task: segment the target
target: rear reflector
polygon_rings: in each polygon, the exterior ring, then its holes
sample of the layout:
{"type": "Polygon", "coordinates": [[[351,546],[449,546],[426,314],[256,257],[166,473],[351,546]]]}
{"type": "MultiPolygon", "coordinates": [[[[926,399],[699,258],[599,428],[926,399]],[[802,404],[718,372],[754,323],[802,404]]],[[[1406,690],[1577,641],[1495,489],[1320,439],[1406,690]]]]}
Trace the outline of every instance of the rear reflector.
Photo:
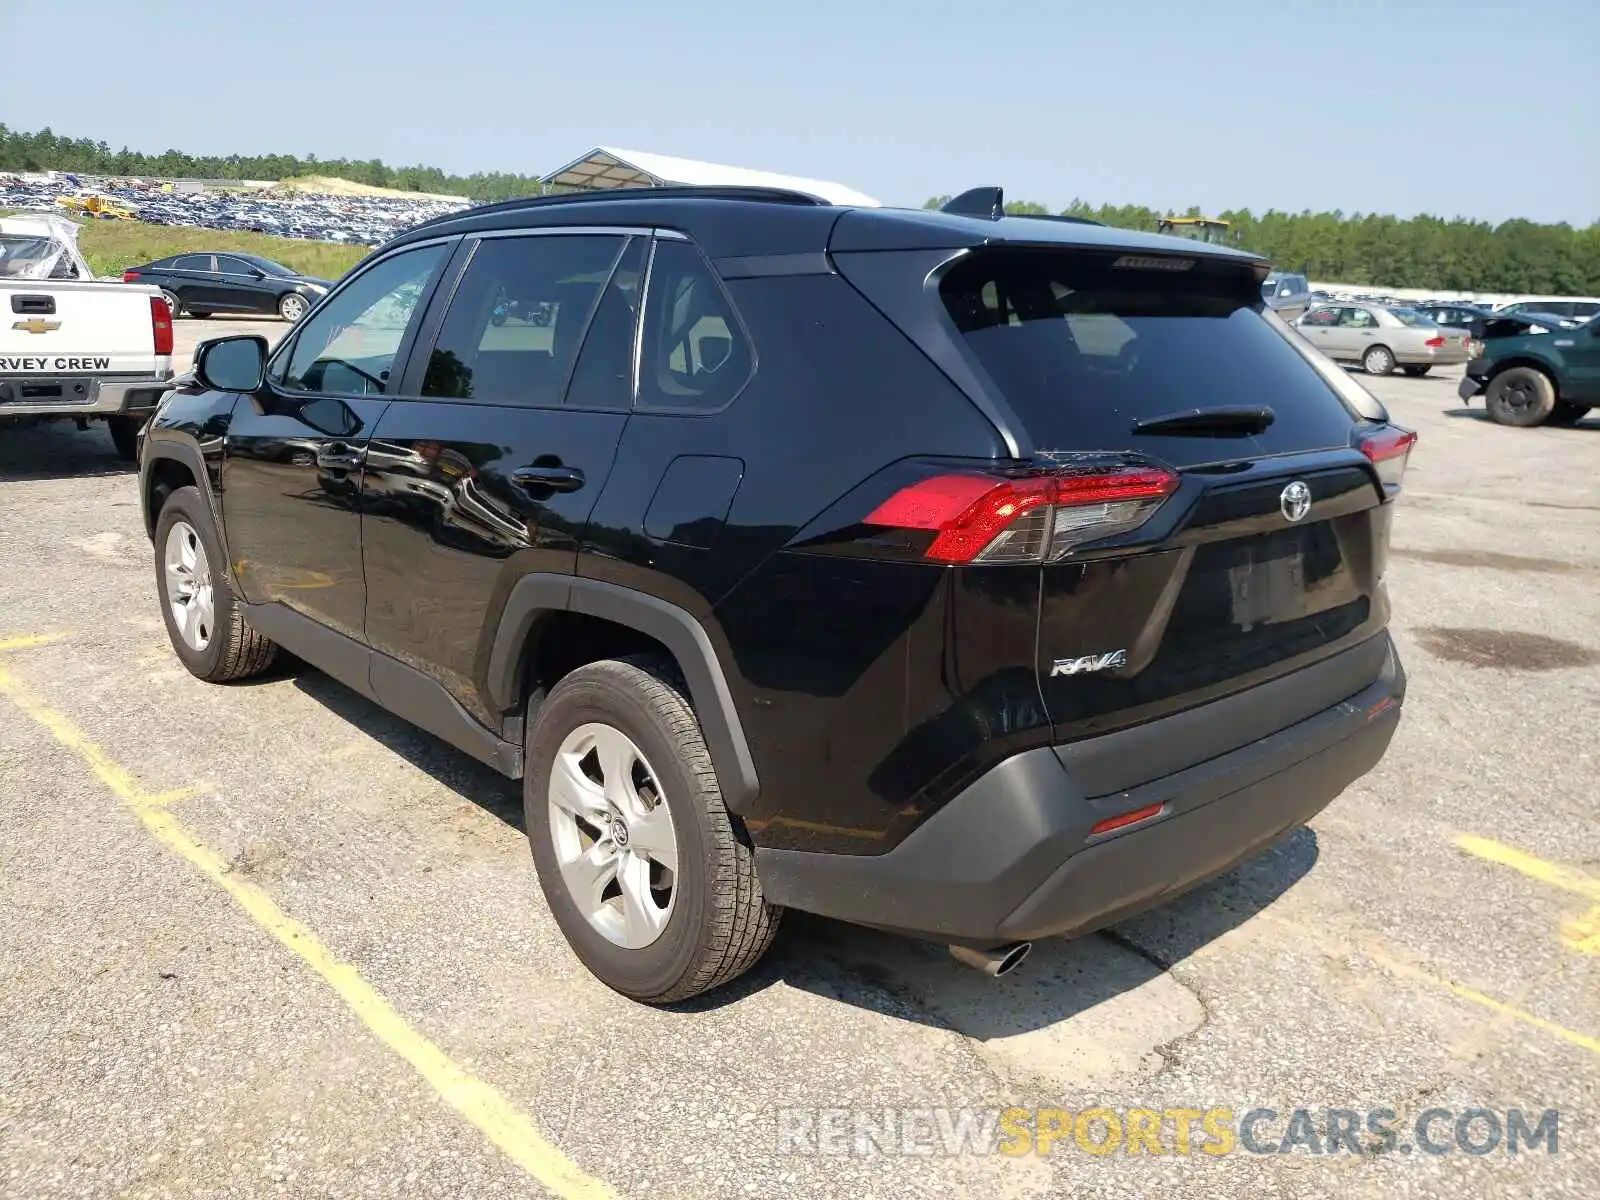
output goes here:
{"type": "Polygon", "coordinates": [[[174,347],[174,334],[172,320],[172,313],[164,299],[159,296],[151,296],[149,302],[155,355],[172,355],[174,347]]]}
{"type": "Polygon", "coordinates": [[[1162,812],[1164,805],[1157,803],[1097,822],[1091,829],[1090,837],[1109,832],[1156,817],[1162,812]]]}
{"type": "Polygon", "coordinates": [[[1076,545],[1132,530],[1145,522],[1179,485],[1178,475],[1162,468],[1143,465],[1071,470],[1011,478],[976,473],[937,475],[904,488],[883,502],[864,521],[869,525],[936,531],[936,536],[923,553],[925,558],[946,563],[1012,563],[1052,561],[1063,557],[1076,545]]]}
{"type": "Polygon", "coordinates": [[[1376,468],[1380,479],[1386,486],[1397,487],[1401,484],[1411,450],[1418,436],[1415,432],[1394,426],[1386,425],[1371,433],[1358,433],[1355,444],[1376,468]]]}

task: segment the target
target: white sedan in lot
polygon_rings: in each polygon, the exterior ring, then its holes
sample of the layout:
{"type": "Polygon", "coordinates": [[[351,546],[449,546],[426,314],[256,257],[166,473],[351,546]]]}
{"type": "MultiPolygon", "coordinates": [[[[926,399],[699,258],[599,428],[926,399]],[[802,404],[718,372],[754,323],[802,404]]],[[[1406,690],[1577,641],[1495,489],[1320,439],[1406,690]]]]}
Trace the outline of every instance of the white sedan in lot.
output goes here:
{"type": "Polygon", "coordinates": [[[1407,375],[1420,378],[1434,366],[1461,364],[1469,359],[1467,330],[1436,325],[1424,311],[1401,307],[1391,308],[1376,304],[1343,302],[1321,305],[1310,310],[1295,323],[1302,336],[1334,360],[1360,363],[1368,374],[1389,375],[1397,366],[1407,375]]]}

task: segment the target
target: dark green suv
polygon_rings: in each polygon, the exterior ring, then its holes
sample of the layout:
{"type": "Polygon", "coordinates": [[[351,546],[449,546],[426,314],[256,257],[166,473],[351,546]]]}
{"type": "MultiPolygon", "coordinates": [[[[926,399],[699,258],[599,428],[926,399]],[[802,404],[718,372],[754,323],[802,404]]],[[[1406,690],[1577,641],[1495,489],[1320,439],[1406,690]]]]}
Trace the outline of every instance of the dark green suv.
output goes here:
{"type": "Polygon", "coordinates": [[[1574,330],[1552,327],[1528,316],[1507,314],[1485,322],[1473,332],[1480,345],[1480,354],[1469,361],[1458,393],[1464,401],[1483,393],[1490,418],[1501,424],[1522,427],[1546,424],[1573,425],[1600,403],[1600,317],[1574,330]]]}

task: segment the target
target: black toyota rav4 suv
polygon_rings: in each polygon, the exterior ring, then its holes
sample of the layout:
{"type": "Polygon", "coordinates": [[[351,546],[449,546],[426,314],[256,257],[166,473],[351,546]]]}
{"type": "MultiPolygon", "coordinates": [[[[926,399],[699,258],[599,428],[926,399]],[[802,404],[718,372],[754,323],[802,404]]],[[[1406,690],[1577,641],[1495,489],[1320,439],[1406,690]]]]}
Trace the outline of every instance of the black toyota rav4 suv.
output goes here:
{"type": "Polygon", "coordinates": [[[940,941],[995,974],[1017,963],[1032,938],[1088,932],[1182,892],[1305,822],[1381,758],[1397,725],[1405,681],[1388,634],[1384,575],[1391,514],[1414,436],[1263,306],[1267,262],[1230,249],[1077,222],[1005,216],[987,202],[939,212],[837,207],[799,193],[747,189],[654,189],[530,199],[460,213],[411,229],[352,270],[269,355],[260,337],[220,337],[199,349],[193,380],[168,395],[142,441],[140,483],[162,611],[176,652],[195,676],[221,682],[263,671],[279,645],[384,707],[524,783],[527,834],[549,907],[579,957],[606,984],[640,1001],[671,1002],[719,985],[752,966],[787,907],[940,941]]]}

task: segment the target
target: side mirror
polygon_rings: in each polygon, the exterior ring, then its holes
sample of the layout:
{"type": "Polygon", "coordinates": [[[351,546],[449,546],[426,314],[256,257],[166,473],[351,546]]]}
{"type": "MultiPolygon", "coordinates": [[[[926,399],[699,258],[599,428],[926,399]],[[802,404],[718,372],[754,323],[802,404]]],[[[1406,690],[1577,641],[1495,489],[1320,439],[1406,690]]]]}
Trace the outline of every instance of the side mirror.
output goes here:
{"type": "Polygon", "coordinates": [[[267,342],[261,335],[237,335],[208,340],[201,344],[195,353],[194,374],[201,385],[212,390],[234,392],[254,392],[262,386],[267,355],[267,342]]]}

